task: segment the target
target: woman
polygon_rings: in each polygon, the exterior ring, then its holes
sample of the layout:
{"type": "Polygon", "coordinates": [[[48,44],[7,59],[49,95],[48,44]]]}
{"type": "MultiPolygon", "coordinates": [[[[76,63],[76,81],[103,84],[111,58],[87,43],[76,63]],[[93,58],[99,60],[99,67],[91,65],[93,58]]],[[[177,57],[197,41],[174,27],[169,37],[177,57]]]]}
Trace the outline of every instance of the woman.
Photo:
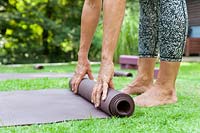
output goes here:
{"type": "MultiPolygon", "coordinates": [[[[187,11],[186,4],[185,0],[140,0],[140,15],[139,38],[139,53],[138,70],[138,74],[134,81],[130,83],[127,87],[122,90],[124,93],[131,94],[142,94],[134,98],[136,105],[147,107],[156,106],[166,104],[175,103],[177,100],[175,88],[175,83],[183,53],[187,32],[187,11]],[[160,67],[158,77],[154,84],[153,82],[153,78],[155,63],[158,51],[160,55],[160,67]]],[[[112,80],[113,73],[114,69],[112,61],[115,47],[116,45],[119,32],[119,28],[121,25],[122,17],[123,19],[125,1],[120,1],[115,0],[106,6],[106,2],[108,3],[113,0],[104,0],[104,5],[108,12],[108,14],[104,13],[105,17],[110,15],[109,19],[113,21],[106,21],[105,25],[110,25],[108,26],[104,26],[104,30],[102,54],[102,61],[98,79],[93,91],[92,100],[95,104],[95,106],[99,106],[100,102],[101,95],[102,93],[102,99],[106,99],[107,90],[108,86],[113,87],[112,80]],[[119,25],[114,25],[114,18],[118,16],[116,19],[119,25]],[[115,10],[111,14],[108,10],[112,10],[114,8],[115,10]],[[107,28],[111,28],[110,32],[106,32],[107,28]],[[111,3],[115,3],[114,5],[111,3]],[[109,43],[105,43],[108,41],[109,43]]],[[[94,32],[88,32],[89,29],[84,31],[84,25],[82,22],[81,43],[79,54],[79,59],[77,67],[76,72],[73,79],[73,90],[77,93],[77,87],[80,81],[86,73],[91,79],[93,79],[89,63],[87,56],[92,38],[94,32]],[[84,36],[90,36],[90,38],[83,40],[84,36]],[[85,43],[85,46],[82,44],[85,43]]],[[[96,6],[92,6],[87,13],[83,8],[83,13],[90,14],[96,6]]],[[[98,14],[95,19],[90,21],[97,22],[98,14]]],[[[89,0],[84,3],[91,3],[92,0],[89,0]]],[[[90,30],[94,31],[95,28],[91,28],[90,30]]],[[[98,0],[93,0],[93,2],[97,2],[98,0]]],[[[82,21],[86,18],[82,18],[82,21]]]]}

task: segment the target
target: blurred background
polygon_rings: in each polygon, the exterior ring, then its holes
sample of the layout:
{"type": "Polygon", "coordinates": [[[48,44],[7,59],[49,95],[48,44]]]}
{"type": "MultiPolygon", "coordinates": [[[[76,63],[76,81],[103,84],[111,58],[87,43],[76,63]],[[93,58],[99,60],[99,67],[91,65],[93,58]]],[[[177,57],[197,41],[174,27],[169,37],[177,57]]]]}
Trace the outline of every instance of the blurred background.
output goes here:
{"type": "MultiPolygon", "coordinates": [[[[70,61],[77,60],[77,52],[79,47],[80,29],[80,22],[82,7],[84,1],[62,0],[1,0],[0,3],[0,64],[31,63],[38,63],[43,62],[47,63],[60,62],[66,62],[70,61]]],[[[137,46],[138,38],[137,36],[139,4],[138,5],[138,0],[128,0],[127,3],[126,14],[124,22],[119,40],[119,44],[115,56],[115,61],[117,61],[120,54],[137,54],[137,46]]],[[[92,44],[90,52],[90,60],[95,61],[100,59],[101,46],[102,34],[102,18],[101,18],[94,38],[92,44]]]]}
{"type": "MultiPolygon", "coordinates": [[[[75,1],[71,0],[0,0],[0,64],[4,64],[43,63],[41,62],[47,63],[60,62],[77,61],[77,52],[79,47],[80,31],[80,24],[81,12],[84,0],[75,1]]],[[[127,0],[126,12],[118,43],[118,46],[115,53],[114,61],[118,63],[118,59],[121,54],[132,55],[137,55],[138,43],[138,25],[139,7],[138,0],[127,0]]],[[[100,57],[102,37],[102,17],[101,17],[95,36],[92,43],[91,49],[89,55],[91,61],[99,61],[100,57]]],[[[196,11],[200,9],[200,4],[199,0],[188,0],[188,4],[190,8],[189,13],[195,14],[191,18],[192,22],[195,22],[194,25],[200,25],[200,21],[195,18],[200,18],[200,11],[196,11]]],[[[197,50],[196,43],[194,50],[197,50]]],[[[195,52],[199,55],[200,47],[198,52],[195,52]]],[[[194,29],[198,29],[199,28],[191,27],[194,29]]],[[[190,52],[186,54],[189,56],[190,52]]]]}

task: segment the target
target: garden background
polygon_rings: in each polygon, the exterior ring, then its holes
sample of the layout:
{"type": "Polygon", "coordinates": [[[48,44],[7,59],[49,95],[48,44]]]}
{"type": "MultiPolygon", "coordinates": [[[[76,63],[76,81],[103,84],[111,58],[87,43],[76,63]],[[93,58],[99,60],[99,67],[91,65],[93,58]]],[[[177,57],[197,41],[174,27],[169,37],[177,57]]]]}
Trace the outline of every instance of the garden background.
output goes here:
{"type": "MultiPolygon", "coordinates": [[[[62,62],[66,62],[70,61],[77,60],[77,52],[79,47],[80,33],[80,22],[82,7],[84,1],[54,0],[1,0],[0,3],[0,64],[26,63],[45,62],[45,63],[62,62]]],[[[117,62],[120,54],[137,54],[138,32],[138,25],[139,7],[138,0],[127,0],[126,12],[119,40],[117,49],[115,53],[114,61],[117,62]]],[[[92,44],[91,49],[89,54],[90,60],[95,61],[99,61],[100,57],[102,37],[102,15],[95,35],[92,44]]]]}

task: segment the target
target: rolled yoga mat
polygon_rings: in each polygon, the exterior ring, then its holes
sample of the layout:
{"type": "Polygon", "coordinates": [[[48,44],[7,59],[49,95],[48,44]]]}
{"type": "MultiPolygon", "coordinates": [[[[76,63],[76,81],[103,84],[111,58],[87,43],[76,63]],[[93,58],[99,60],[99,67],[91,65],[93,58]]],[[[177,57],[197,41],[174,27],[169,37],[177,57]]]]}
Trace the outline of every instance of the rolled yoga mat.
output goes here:
{"type": "MultiPolygon", "coordinates": [[[[130,116],[133,114],[135,107],[135,105],[133,99],[128,95],[110,88],[109,89],[106,100],[105,101],[101,101],[99,109],[100,109],[104,112],[111,116],[120,116],[118,117],[130,116]]],[[[80,83],[78,89],[78,95],[79,95],[84,98],[90,102],[91,101],[91,97],[94,85],[95,85],[95,81],[87,79],[83,79],[80,83]]],[[[70,89],[71,87],[71,82],[70,84],[70,89]]]]}

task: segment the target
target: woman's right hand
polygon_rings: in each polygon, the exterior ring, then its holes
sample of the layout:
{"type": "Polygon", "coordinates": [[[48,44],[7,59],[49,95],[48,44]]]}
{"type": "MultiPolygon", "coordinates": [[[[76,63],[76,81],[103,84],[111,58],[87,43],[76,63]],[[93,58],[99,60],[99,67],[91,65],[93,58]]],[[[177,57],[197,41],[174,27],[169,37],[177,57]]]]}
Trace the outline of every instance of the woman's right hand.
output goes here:
{"type": "Polygon", "coordinates": [[[79,92],[78,91],[78,87],[81,81],[87,73],[89,78],[89,79],[93,80],[94,78],[92,74],[90,63],[88,59],[82,60],[83,59],[79,59],[78,64],[77,64],[74,76],[73,76],[71,84],[72,84],[72,91],[75,93],[79,92]]]}

